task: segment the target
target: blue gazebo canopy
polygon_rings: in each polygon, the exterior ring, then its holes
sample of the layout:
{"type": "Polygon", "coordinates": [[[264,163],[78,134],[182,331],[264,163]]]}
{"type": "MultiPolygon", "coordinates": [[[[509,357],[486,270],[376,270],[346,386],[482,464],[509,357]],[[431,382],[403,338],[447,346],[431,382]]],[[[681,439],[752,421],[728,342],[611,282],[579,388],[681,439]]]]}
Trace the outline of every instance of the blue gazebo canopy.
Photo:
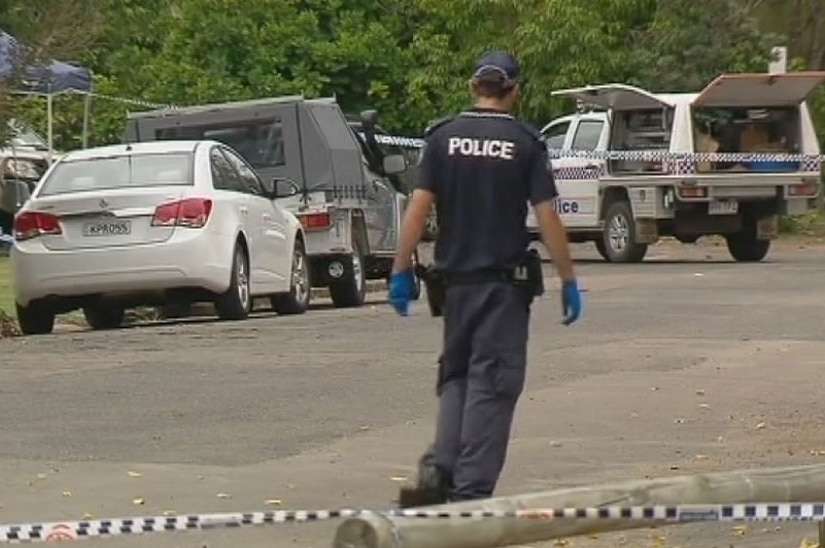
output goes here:
{"type": "MultiPolygon", "coordinates": [[[[19,77],[21,81],[16,87],[17,92],[46,95],[52,95],[70,91],[90,93],[92,89],[92,75],[89,69],[54,60],[48,63],[24,67],[19,77]]],[[[16,53],[21,46],[13,36],[0,29],[0,80],[5,80],[12,77],[14,71],[22,69],[16,63],[16,53]]]]}

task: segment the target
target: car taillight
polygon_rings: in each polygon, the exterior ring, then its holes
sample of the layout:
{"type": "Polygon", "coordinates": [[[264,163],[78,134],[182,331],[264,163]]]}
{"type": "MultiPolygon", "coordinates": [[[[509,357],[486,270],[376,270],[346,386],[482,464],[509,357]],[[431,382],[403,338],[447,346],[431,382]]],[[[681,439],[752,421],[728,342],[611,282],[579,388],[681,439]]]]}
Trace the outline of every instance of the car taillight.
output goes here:
{"type": "Polygon", "coordinates": [[[306,229],[325,229],[331,227],[332,221],[330,213],[327,212],[323,213],[313,213],[300,215],[300,219],[302,226],[306,229]]]}
{"type": "Polygon", "coordinates": [[[212,209],[212,200],[203,198],[189,198],[161,205],[157,207],[151,224],[153,226],[180,226],[190,228],[201,228],[206,224],[212,209]]]}
{"type": "Polygon", "coordinates": [[[58,235],[62,233],[58,217],[48,213],[29,211],[24,211],[15,216],[13,224],[13,236],[15,240],[22,241],[34,238],[43,235],[58,235]]]}

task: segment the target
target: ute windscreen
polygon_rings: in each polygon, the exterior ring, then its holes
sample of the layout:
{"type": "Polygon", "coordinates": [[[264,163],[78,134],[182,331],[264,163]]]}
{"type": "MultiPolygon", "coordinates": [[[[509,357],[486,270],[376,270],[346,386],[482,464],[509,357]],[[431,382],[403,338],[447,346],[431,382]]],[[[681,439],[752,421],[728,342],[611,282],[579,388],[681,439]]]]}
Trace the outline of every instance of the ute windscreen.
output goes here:
{"type": "Polygon", "coordinates": [[[181,125],[156,130],[155,138],[159,140],[204,139],[211,139],[224,143],[239,153],[255,169],[279,167],[285,164],[284,140],[281,120],[275,116],[264,120],[237,121],[230,123],[181,125]]]}
{"type": "Polygon", "coordinates": [[[48,164],[45,160],[30,158],[11,157],[6,159],[2,163],[2,176],[3,180],[19,180],[33,183],[39,180],[48,168],[48,164]]]}
{"type": "Polygon", "coordinates": [[[163,153],[159,154],[143,154],[121,155],[102,158],[64,161],[57,164],[42,186],[38,196],[49,196],[77,192],[146,187],[192,185],[192,155],[188,153],[163,153]]]}

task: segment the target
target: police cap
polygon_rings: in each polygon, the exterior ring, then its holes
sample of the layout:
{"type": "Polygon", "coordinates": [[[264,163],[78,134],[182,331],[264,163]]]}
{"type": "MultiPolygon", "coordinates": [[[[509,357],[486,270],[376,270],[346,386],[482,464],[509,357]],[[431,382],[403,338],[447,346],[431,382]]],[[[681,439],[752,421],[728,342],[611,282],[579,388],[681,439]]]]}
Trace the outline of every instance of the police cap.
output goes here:
{"type": "Polygon", "coordinates": [[[512,55],[505,51],[492,51],[486,53],[476,61],[474,68],[473,78],[478,78],[492,72],[496,72],[503,75],[507,87],[512,87],[518,81],[520,73],[520,69],[518,61],[512,55]]]}

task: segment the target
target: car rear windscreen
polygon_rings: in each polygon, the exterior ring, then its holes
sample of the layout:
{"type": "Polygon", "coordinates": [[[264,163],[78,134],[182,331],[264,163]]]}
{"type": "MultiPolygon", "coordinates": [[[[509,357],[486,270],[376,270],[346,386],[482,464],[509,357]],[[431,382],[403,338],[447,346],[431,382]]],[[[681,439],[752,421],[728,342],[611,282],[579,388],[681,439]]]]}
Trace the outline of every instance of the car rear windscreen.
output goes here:
{"type": "Polygon", "coordinates": [[[192,175],[193,158],[191,153],[146,153],[111,156],[102,158],[63,161],[57,164],[54,169],[44,182],[38,196],[47,196],[78,192],[131,188],[169,186],[184,186],[193,184],[192,175]]]}

